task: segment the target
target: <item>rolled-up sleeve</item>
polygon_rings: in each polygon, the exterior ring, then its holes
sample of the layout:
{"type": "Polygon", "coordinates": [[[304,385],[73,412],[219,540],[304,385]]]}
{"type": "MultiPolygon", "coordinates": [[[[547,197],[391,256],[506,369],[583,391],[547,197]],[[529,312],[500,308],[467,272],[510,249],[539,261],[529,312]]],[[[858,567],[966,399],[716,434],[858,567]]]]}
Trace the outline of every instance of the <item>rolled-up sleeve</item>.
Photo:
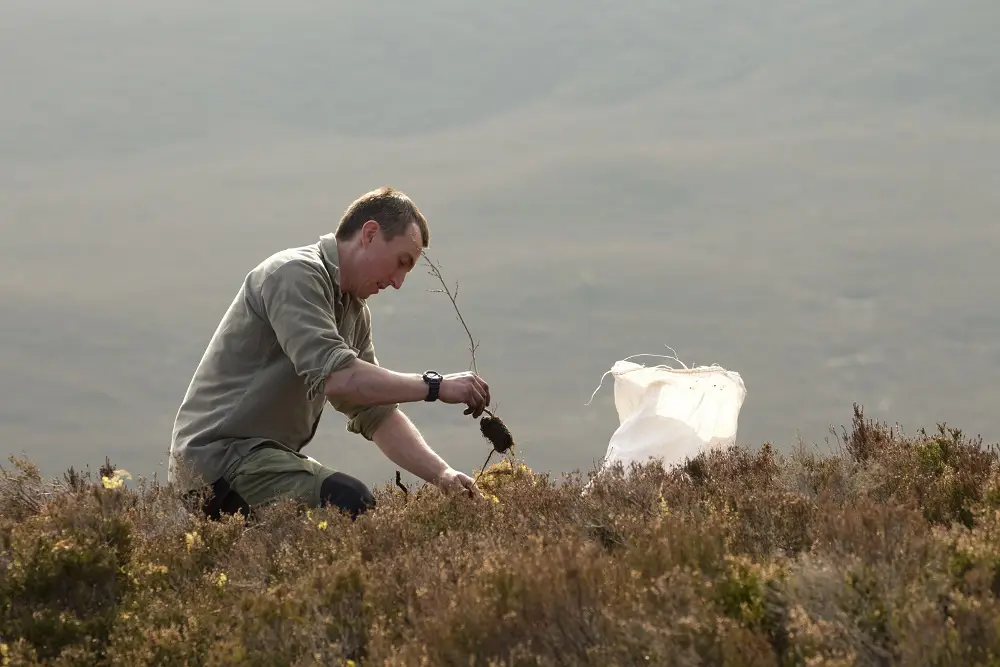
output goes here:
{"type": "Polygon", "coordinates": [[[263,313],[275,332],[278,342],[307,387],[307,398],[311,400],[322,393],[327,377],[353,360],[358,356],[342,337],[329,306],[330,300],[329,290],[315,268],[303,262],[290,261],[285,263],[272,272],[261,284],[260,296],[263,313]]]}
{"type": "MultiPolygon", "coordinates": [[[[331,400],[330,404],[349,418],[347,426],[348,431],[361,435],[368,440],[373,440],[373,434],[380,424],[391,412],[397,408],[399,404],[393,404],[370,406],[359,406],[349,403],[331,400]]],[[[359,325],[358,347],[360,351],[357,357],[371,364],[378,365],[371,334],[370,313],[366,305],[363,312],[363,320],[359,325]]]]}

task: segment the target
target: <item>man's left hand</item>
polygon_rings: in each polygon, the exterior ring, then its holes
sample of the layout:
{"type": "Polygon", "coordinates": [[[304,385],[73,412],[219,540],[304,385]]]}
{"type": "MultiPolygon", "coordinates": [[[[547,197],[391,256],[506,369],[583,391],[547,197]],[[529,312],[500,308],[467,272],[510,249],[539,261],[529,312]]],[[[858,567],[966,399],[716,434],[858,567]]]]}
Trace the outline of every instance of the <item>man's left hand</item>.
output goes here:
{"type": "Polygon", "coordinates": [[[477,499],[486,499],[480,490],[473,479],[466,474],[449,467],[435,482],[438,487],[446,493],[461,492],[477,499]]]}

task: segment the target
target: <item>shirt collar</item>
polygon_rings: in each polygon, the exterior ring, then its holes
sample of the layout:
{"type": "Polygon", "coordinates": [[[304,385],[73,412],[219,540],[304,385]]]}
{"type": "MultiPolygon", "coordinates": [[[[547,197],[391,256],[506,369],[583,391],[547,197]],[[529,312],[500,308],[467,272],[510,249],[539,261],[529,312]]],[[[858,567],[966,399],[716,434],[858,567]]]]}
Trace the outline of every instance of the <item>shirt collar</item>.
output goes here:
{"type": "Polygon", "coordinates": [[[333,282],[339,286],[339,257],[337,240],[334,233],[329,233],[321,236],[319,242],[319,247],[324,264],[333,282]]]}
{"type": "Polygon", "coordinates": [[[340,271],[339,262],[338,243],[334,233],[328,233],[321,236],[318,244],[323,263],[331,279],[334,290],[337,295],[340,302],[346,306],[353,300],[352,296],[343,291],[340,284],[340,271]]]}

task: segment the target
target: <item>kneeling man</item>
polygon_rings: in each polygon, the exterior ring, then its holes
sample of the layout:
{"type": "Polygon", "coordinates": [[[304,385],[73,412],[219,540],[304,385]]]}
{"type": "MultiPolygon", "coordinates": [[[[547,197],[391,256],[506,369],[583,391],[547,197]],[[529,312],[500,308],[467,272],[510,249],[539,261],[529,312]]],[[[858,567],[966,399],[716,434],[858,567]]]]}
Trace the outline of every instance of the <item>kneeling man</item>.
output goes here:
{"type": "Polygon", "coordinates": [[[407,195],[386,186],[361,196],[349,206],[335,231],[320,237],[316,243],[274,253],[249,272],[203,354],[177,413],[171,440],[168,480],[187,492],[209,491],[204,510],[210,516],[249,510],[282,498],[292,498],[311,506],[334,505],[354,517],[375,505],[367,485],[340,470],[322,465],[301,451],[314,437],[326,402],[348,417],[347,430],[374,442],[393,463],[441,489],[480,493],[471,477],[451,467],[427,445],[417,428],[399,408],[401,402],[436,401],[467,406],[464,413],[477,419],[491,402],[488,384],[474,373],[403,373],[379,367],[375,354],[368,298],[391,286],[398,290],[430,241],[427,221],[407,195]]]}

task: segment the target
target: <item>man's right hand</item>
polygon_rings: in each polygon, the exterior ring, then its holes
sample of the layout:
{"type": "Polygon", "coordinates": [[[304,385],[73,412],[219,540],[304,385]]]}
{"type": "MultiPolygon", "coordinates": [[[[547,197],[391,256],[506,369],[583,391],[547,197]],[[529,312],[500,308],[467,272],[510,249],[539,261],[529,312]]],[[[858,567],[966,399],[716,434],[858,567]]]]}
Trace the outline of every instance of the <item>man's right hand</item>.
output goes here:
{"type": "Polygon", "coordinates": [[[488,384],[481,377],[471,372],[461,372],[444,375],[441,382],[438,397],[442,402],[450,404],[465,403],[468,407],[463,413],[478,418],[490,403],[490,396],[488,384]]]}

